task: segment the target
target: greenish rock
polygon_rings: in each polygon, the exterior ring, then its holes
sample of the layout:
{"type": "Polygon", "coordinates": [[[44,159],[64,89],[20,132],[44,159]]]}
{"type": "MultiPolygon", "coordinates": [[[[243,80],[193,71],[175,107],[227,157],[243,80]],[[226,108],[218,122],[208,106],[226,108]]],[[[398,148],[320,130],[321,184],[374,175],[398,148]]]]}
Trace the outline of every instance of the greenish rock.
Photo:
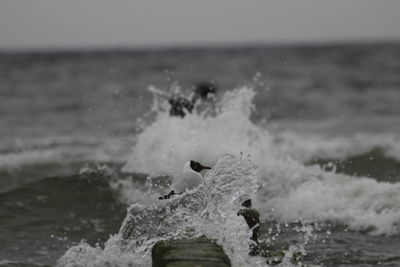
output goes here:
{"type": "Polygon", "coordinates": [[[191,239],[185,239],[161,241],[156,243],[153,247],[152,252],[152,266],[155,267],[230,267],[231,265],[230,260],[221,247],[212,240],[205,238],[195,238],[191,239]]]}

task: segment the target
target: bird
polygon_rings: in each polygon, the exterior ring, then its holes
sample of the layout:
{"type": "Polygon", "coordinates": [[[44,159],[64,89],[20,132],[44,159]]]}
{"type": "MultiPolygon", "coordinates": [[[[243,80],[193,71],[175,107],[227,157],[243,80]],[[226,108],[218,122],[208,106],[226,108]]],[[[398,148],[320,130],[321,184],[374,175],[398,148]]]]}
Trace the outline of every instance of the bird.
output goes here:
{"type": "Polygon", "coordinates": [[[182,173],[178,175],[174,176],[171,185],[172,189],[169,194],[159,197],[159,199],[168,199],[177,194],[181,194],[188,190],[190,190],[198,186],[202,182],[203,178],[200,172],[205,169],[211,169],[211,167],[204,166],[198,162],[191,160],[186,162],[183,169],[182,173]]]}

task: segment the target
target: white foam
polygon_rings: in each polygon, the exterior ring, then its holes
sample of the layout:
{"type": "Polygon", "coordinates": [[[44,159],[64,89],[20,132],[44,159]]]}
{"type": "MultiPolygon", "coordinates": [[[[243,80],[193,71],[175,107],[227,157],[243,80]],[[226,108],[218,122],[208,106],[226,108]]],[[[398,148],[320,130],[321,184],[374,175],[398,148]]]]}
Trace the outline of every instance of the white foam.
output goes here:
{"type": "Polygon", "coordinates": [[[274,138],[276,138],[280,144],[281,148],[283,149],[294,158],[300,161],[305,162],[315,158],[344,159],[348,157],[363,154],[370,151],[375,148],[381,148],[386,155],[395,159],[400,160],[400,136],[395,134],[383,133],[376,134],[368,133],[355,133],[349,136],[329,136],[319,133],[301,133],[287,130],[278,133],[274,138]]]}
{"type": "Polygon", "coordinates": [[[259,177],[263,186],[258,195],[258,204],[264,218],[273,217],[285,221],[292,221],[299,218],[315,221],[335,221],[346,224],[353,230],[368,230],[372,228],[371,234],[382,234],[391,235],[400,233],[400,196],[396,193],[400,188],[400,183],[393,184],[377,181],[373,179],[327,173],[316,167],[305,167],[294,162],[290,164],[285,163],[281,164],[275,161],[263,164],[259,171],[259,177]]]}
{"type": "Polygon", "coordinates": [[[14,146],[8,148],[10,152],[0,154],[0,168],[9,169],[17,169],[25,165],[31,165],[52,163],[65,164],[73,162],[91,161],[104,162],[123,162],[129,152],[127,148],[132,142],[132,138],[100,138],[80,136],[75,136],[71,137],[48,137],[40,139],[35,139],[31,138],[22,140],[17,140],[14,146]]]}
{"type": "Polygon", "coordinates": [[[90,245],[83,241],[79,244],[70,248],[58,261],[57,266],[73,267],[80,266],[94,267],[97,266],[133,266],[137,267],[142,266],[151,266],[151,261],[149,257],[149,251],[143,251],[139,249],[127,251],[126,247],[121,246],[119,237],[115,235],[111,237],[105,244],[104,248],[90,246],[90,245]]]}
{"type": "Polygon", "coordinates": [[[222,246],[230,258],[233,266],[265,266],[265,260],[258,257],[248,257],[251,232],[243,218],[236,216],[242,200],[253,196],[257,188],[255,166],[246,158],[238,160],[228,155],[221,158],[212,169],[205,175],[203,184],[198,188],[168,201],[161,201],[154,203],[143,202],[134,204],[129,208],[129,213],[122,225],[120,234],[111,238],[106,243],[104,249],[97,247],[92,247],[85,243],[72,247],[58,262],[58,266],[101,266],[105,265],[116,266],[125,266],[129,264],[136,266],[150,266],[150,252],[154,243],[164,239],[202,236],[204,235],[213,239],[222,246]],[[126,240],[119,239],[127,233],[126,240]]]}
{"type": "MultiPolygon", "coordinates": [[[[302,220],[311,222],[328,220],[346,224],[353,230],[373,230],[368,233],[391,235],[400,233],[400,194],[399,196],[400,183],[391,184],[368,178],[347,176],[325,171],[317,166],[306,166],[301,162],[314,154],[328,153],[338,153],[343,156],[351,152],[343,147],[344,151],[340,150],[343,140],[328,143],[310,138],[308,142],[298,142],[294,145],[285,138],[278,140],[265,129],[253,123],[250,119],[252,107],[251,101],[255,94],[251,88],[242,88],[225,94],[219,103],[215,116],[205,116],[210,113],[191,114],[182,119],[171,117],[158,104],[156,118],[138,136],[131,155],[123,170],[127,172],[139,172],[153,175],[178,173],[188,159],[196,160],[206,165],[214,166],[219,158],[227,153],[235,155],[251,155],[251,159],[259,166],[254,184],[246,178],[254,177],[251,172],[241,171],[235,172],[234,163],[223,165],[216,165],[204,179],[210,194],[197,195],[200,205],[206,203],[206,213],[194,212],[190,209],[181,209],[165,219],[163,225],[153,225],[148,222],[139,223],[135,242],[129,242],[128,247],[121,245],[118,235],[110,238],[104,249],[91,247],[84,243],[70,249],[59,261],[60,266],[97,266],[106,264],[123,266],[133,263],[137,266],[150,266],[150,246],[161,238],[187,236],[192,228],[193,235],[204,234],[217,239],[233,261],[233,266],[262,266],[266,264],[263,259],[248,256],[250,233],[243,220],[238,220],[236,213],[238,205],[242,200],[239,196],[252,196],[252,190],[260,186],[252,201],[264,220],[276,219],[282,222],[302,220]],[[238,182],[231,186],[224,187],[225,179],[234,176],[238,182]],[[155,231],[151,230],[153,226],[161,226],[155,231]]],[[[140,219],[153,221],[151,216],[160,217],[159,206],[150,196],[141,203],[131,206],[131,211],[138,209],[145,212],[140,219]]],[[[303,251],[303,247],[296,248],[292,246],[284,256],[288,267],[293,249],[303,251]]],[[[244,165],[240,170],[251,170],[251,165],[244,165]]],[[[132,190],[121,190],[122,194],[132,194],[132,190]]],[[[126,199],[136,200],[139,198],[126,195],[126,199]]],[[[196,210],[194,202],[190,202],[190,207],[196,210]]],[[[127,224],[128,215],[121,229],[127,224]]]]}
{"type": "Polygon", "coordinates": [[[164,111],[159,111],[155,120],[139,135],[131,156],[123,171],[140,172],[152,174],[173,174],[179,172],[185,161],[193,159],[211,166],[222,155],[228,153],[236,155],[242,152],[250,155],[260,167],[258,178],[261,188],[258,193],[259,201],[255,203],[261,210],[264,218],[277,218],[281,220],[291,220],[297,218],[316,220],[334,220],[348,225],[355,230],[374,229],[371,233],[389,235],[399,233],[398,224],[400,213],[400,201],[392,192],[398,188],[399,183],[390,184],[367,178],[353,177],[326,172],[315,166],[304,166],[302,162],[316,155],[336,156],[342,157],[356,151],[363,151],[383,142],[393,149],[396,139],[391,138],[381,139],[372,135],[360,135],[354,139],[333,139],[329,142],[325,139],[318,139],[311,136],[307,138],[282,138],[278,141],[265,129],[253,123],[249,118],[253,107],[251,102],[255,94],[253,90],[245,87],[226,93],[218,105],[218,110],[215,116],[205,116],[201,114],[190,114],[183,119],[171,117],[164,111]],[[354,140],[359,140],[350,146],[354,140]]]}
{"type": "Polygon", "coordinates": [[[164,174],[174,174],[179,172],[184,164],[189,158],[201,162],[205,165],[215,163],[218,158],[227,153],[237,155],[241,152],[246,153],[251,152],[252,156],[261,152],[253,149],[253,144],[261,142],[260,138],[268,139],[268,134],[261,136],[262,132],[249,121],[248,117],[251,111],[251,100],[254,92],[245,87],[241,89],[227,94],[222,101],[219,114],[215,117],[204,117],[203,114],[189,114],[183,119],[169,116],[167,112],[158,113],[156,120],[139,134],[131,156],[123,170],[129,172],[141,172],[153,175],[164,174]]]}

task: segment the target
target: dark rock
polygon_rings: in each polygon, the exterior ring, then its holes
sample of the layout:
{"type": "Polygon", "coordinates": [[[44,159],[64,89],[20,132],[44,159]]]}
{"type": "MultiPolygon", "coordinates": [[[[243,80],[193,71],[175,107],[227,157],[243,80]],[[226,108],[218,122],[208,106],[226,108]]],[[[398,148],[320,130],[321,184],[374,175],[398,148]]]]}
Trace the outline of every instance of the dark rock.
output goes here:
{"type": "Polygon", "coordinates": [[[190,267],[194,266],[203,267],[230,267],[231,265],[230,260],[221,247],[211,240],[204,238],[196,238],[192,239],[185,239],[161,241],[154,245],[152,251],[152,267],[190,267]]]}
{"type": "Polygon", "coordinates": [[[195,94],[200,97],[204,99],[206,99],[210,96],[208,95],[215,95],[217,90],[217,86],[212,83],[208,82],[202,82],[195,85],[195,94]]]}
{"type": "Polygon", "coordinates": [[[187,114],[192,112],[194,106],[193,105],[192,101],[189,100],[183,97],[180,97],[176,98],[171,98],[169,99],[170,109],[170,115],[173,116],[183,117],[187,114]]]}
{"type": "Polygon", "coordinates": [[[244,209],[240,209],[238,213],[238,216],[242,216],[245,218],[247,225],[248,223],[249,228],[253,230],[253,234],[251,239],[256,242],[258,242],[259,227],[260,221],[260,215],[258,211],[254,209],[250,208],[246,208],[244,209]]]}

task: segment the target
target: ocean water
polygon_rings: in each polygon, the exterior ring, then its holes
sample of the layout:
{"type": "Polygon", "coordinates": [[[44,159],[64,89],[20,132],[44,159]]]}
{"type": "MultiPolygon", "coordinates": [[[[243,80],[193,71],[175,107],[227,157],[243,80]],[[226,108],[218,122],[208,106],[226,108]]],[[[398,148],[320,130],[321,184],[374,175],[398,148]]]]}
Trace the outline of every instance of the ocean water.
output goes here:
{"type": "Polygon", "coordinates": [[[146,50],[0,53],[0,266],[150,266],[151,245],[156,241],[167,238],[205,235],[216,239],[230,257],[234,266],[268,266],[274,258],[280,266],[400,266],[400,109],[400,44],[376,45],[298,46],[280,46],[146,50]],[[205,175],[202,187],[168,202],[158,201],[158,196],[167,193],[170,177],[179,172],[189,158],[214,167],[205,175]],[[168,116],[168,95],[189,95],[197,82],[212,82],[219,86],[215,103],[201,103],[194,113],[182,118],[168,116]],[[254,206],[261,213],[260,244],[262,251],[259,256],[249,256],[250,232],[243,219],[235,215],[245,197],[252,197],[254,206]],[[137,221],[129,240],[120,240],[133,218],[137,221]]]}

